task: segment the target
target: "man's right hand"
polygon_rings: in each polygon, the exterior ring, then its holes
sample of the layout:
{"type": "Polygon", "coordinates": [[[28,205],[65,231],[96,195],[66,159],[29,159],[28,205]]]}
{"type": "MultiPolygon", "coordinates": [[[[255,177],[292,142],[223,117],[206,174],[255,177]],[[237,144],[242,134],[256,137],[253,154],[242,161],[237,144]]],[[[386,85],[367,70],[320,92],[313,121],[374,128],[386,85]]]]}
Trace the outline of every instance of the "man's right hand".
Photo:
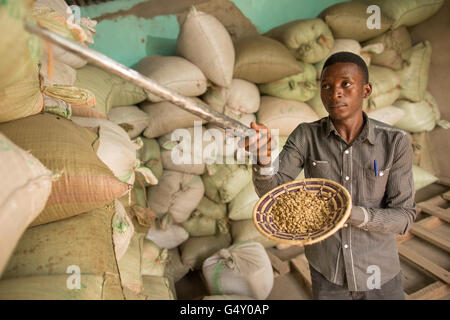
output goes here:
{"type": "Polygon", "coordinates": [[[271,163],[271,139],[270,130],[266,126],[262,124],[258,124],[254,122],[251,122],[251,128],[257,132],[252,136],[245,138],[245,150],[252,153],[257,155],[257,161],[258,165],[263,166],[269,166],[271,163]]]}

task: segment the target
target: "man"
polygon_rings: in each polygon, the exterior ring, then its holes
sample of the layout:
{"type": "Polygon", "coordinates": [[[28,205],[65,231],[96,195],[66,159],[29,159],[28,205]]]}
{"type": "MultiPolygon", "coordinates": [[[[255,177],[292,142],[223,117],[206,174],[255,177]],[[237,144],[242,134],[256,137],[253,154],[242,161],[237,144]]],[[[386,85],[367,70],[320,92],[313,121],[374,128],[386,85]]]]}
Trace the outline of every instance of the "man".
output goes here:
{"type": "Polygon", "coordinates": [[[351,194],[353,206],[350,217],[343,228],[328,238],[316,244],[305,246],[305,253],[310,265],[312,284],[313,299],[404,299],[396,238],[396,234],[404,234],[415,220],[416,216],[412,170],[412,151],[411,142],[407,134],[401,130],[369,118],[362,110],[363,99],[368,98],[372,90],[368,77],[367,66],[359,56],[349,52],[338,52],[328,58],[324,65],[320,81],[321,99],[330,116],[314,122],[301,124],[292,132],[277,159],[279,166],[277,173],[267,174],[270,170],[270,133],[265,133],[266,126],[254,123],[250,124],[257,133],[245,142],[246,150],[258,149],[257,164],[253,165],[253,181],[257,194],[261,196],[276,186],[294,180],[303,168],[306,178],[314,177],[330,179],[343,185],[351,194]]]}

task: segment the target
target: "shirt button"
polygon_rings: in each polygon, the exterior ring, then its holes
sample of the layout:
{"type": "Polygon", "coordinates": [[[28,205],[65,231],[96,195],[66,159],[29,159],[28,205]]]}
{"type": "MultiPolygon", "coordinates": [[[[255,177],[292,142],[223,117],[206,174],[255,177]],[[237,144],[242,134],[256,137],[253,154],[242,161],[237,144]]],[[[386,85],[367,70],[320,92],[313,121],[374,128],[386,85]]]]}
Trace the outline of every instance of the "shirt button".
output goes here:
{"type": "Polygon", "coordinates": [[[348,246],[347,243],[346,245],[345,243],[344,248],[346,248],[347,250],[348,246]]]}
{"type": "Polygon", "coordinates": [[[345,154],[349,154],[349,150],[345,150],[344,154],[345,152],[345,154]]]}
{"type": "Polygon", "coordinates": [[[344,224],[344,227],[348,227],[348,224],[344,224]]]}
{"type": "Polygon", "coordinates": [[[312,166],[316,166],[316,162],[311,163],[314,165],[312,166]]]}
{"type": "Polygon", "coordinates": [[[381,172],[380,171],[379,176],[383,176],[384,174],[385,173],[381,172]]]}
{"type": "Polygon", "coordinates": [[[348,181],[350,179],[349,176],[346,176],[345,179],[346,180],[348,181]]]}

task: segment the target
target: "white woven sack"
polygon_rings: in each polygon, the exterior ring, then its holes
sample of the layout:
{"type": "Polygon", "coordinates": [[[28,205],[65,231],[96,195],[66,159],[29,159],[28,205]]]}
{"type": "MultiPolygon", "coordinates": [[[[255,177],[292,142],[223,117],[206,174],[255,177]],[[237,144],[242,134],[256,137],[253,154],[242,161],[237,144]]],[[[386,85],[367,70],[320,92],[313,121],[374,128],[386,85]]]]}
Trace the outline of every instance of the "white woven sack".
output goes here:
{"type": "Polygon", "coordinates": [[[180,223],[186,221],[200,202],[204,194],[204,186],[200,176],[194,175],[168,170],[164,170],[163,175],[158,184],[158,185],[149,187],[148,190],[147,197],[149,205],[153,211],[159,215],[169,213],[175,222],[180,223]]]}
{"type": "Polygon", "coordinates": [[[220,148],[212,146],[208,147],[212,144],[217,142],[207,139],[205,135],[205,128],[202,126],[198,126],[197,129],[194,127],[177,129],[173,132],[162,136],[157,139],[161,147],[161,159],[164,169],[177,171],[196,175],[200,175],[204,173],[206,168],[206,163],[212,163],[217,157],[217,152],[214,151],[220,148]],[[207,151],[211,149],[211,153],[207,151]]]}
{"type": "Polygon", "coordinates": [[[135,182],[135,171],[140,172],[149,184],[155,184],[159,182],[148,167],[141,166],[140,162],[136,157],[136,150],[141,147],[131,141],[126,131],[116,124],[108,120],[99,118],[88,118],[73,116],[72,121],[81,126],[93,128],[99,127],[99,145],[97,151],[97,155],[103,163],[107,165],[118,179],[131,185],[135,182]]]}
{"type": "MultiPolygon", "coordinates": [[[[189,61],[181,57],[173,56],[168,56],[152,55],[142,59],[136,64],[135,69],[144,75],[148,77],[165,87],[173,90],[182,95],[190,97],[198,96],[206,92],[207,86],[207,79],[200,69],[195,65],[189,61]]],[[[147,91],[148,99],[153,102],[159,102],[165,100],[147,91]]]]}
{"type": "Polygon", "coordinates": [[[134,233],[134,226],[131,220],[121,202],[115,199],[114,203],[115,209],[115,213],[112,220],[113,238],[115,254],[117,261],[121,259],[127,250],[134,233]]]}
{"type": "Polygon", "coordinates": [[[273,287],[274,279],[272,266],[268,256],[262,245],[256,242],[250,241],[235,244],[228,248],[222,249],[218,252],[204,261],[202,269],[209,291],[213,295],[235,295],[251,297],[257,299],[263,300],[268,297],[273,287]]]}
{"type": "Polygon", "coordinates": [[[279,129],[279,135],[284,136],[289,136],[294,129],[300,124],[306,122],[313,122],[320,119],[310,106],[305,103],[298,101],[282,99],[268,96],[263,96],[261,99],[261,105],[259,110],[257,113],[257,122],[265,125],[270,129],[279,129]]]}
{"type": "Polygon", "coordinates": [[[49,76],[48,59],[46,54],[41,59],[40,75],[43,77],[44,84],[45,86],[54,85],[64,85],[73,86],[76,80],[76,70],[70,66],[58,60],[53,60],[53,69],[49,72],[52,72],[52,77],[49,76]]]}
{"type": "Polygon", "coordinates": [[[109,120],[121,126],[128,134],[131,139],[135,138],[139,136],[149,125],[151,120],[149,115],[140,109],[136,106],[121,106],[112,108],[108,113],[109,120]]]}
{"type": "Polygon", "coordinates": [[[31,154],[23,150],[17,146],[0,132],[0,175],[1,179],[0,194],[0,233],[2,241],[0,241],[0,277],[5,266],[17,243],[28,226],[40,213],[44,208],[51,191],[53,176],[52,172],[43,166],[40,161],[31,154]]]}
{"type": "Polygon", "coordinates": [[[182,56],[193,63],[200,68],[206,77],[217,85],[226,87],[230,85],[232,80],[235,58],[235,53],[233,43],[230,35],[226,29],[218,19],[213,16],[197,10],[193,5],[181,27],[177,42],[177,55],[182,56]]]}
{"type": "Polygon", "coordinates": [[[368,117],[388,124],[393,125],[403,118],[404,114],[405,116],[405,111],[397,107],[393,106],[388,106],[376,110],[372,112],[367,113],[368,117]]]}
{"type": "Polygon", "coordinates": [[[164,230],[159,228],[154,225],[150,228],[145,238],[154,242],[159,248],[163,248],[172,249],[177,247],[184,242],[189,238],[189,234],[187,232],[183,227],[176,224],[171,224],[164,230]]]}
{"type": "MultiPolygon", "coordinates": [[[[145,102],[140,105],[141,109],[147,113],[150,117],[150,124],[144,131],[143,135],[148,138],[155,138],[169,133],[179,128],[186,128],[194,126],[194,121],[202,121],[202,123],[206,123],[206,121],[195,115],[167,101],[155,103],[145,102]]],[[[206,104],[199,99],[194,97],[192,99],[200,103],[206,104]]]]}
{"type": "Polygon", "coordinates": [[[252,182],[245,186],[237,196],[229,203],[228,208],[228,217],[232,220],[242,220],[251,219],[252,217],[253,208],[256,203],[259,199],[259,197],[256,193],[255,188],[252,182]]]}

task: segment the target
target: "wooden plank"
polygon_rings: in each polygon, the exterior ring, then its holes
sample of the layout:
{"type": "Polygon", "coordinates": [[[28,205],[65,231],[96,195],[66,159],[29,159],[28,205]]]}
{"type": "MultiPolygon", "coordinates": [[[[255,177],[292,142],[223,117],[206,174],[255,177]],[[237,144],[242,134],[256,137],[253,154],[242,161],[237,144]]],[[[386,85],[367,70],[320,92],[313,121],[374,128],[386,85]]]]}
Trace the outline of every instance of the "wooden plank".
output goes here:
{"type": "Polygon", "coordinates": [[[290,260],[295,270],[300,274],[304,281],[307,288],[310,289],[312,288],[312,282],[310,273],[309,264],[304,253],[290,260]]]}
{"type": "Polygon", "coordinates": [[[432,274],[448,284],[450,283],[450,273],[446,270],[420,255],[418,253],[402,244],[399,244],[398,247],[399,254],[404,258],[411,262],[418,267],[423,270],[432,274]]]}
{"type": "Polygon", "coordinates": [[[407,298],[409,300],[437,300],[442,298],[450,294],[450,285],[446,284],[441,281],[437,281],[417,291],[412,294],[408,295],[407,298]]]}
{"type": "Polygon", "coordinates": [[[281,276],[290,272],[290,265],[288,261],[283,261],[277,257],[277,256],[270,252],[271,251],[266,250],[267,253],[270,261],[275,272],[274,273],[274,277],[276,277],[281,276]]]}
{"type": "MultiPolygon", "coordinates": [[[[445,223],[445,222],[438,218],[433,216],[431,216],[422,219],[414,223],[412,227],[411,228],[416,225],[420,226],[428,230],[431,230],[440,226],[445,223]]],[[[397,241],[398,243],[402,243],[414,237],[413,232],[412,234],[409,230],[406,234],[402,235],[397,235],[397,241]]]]}
{"type": "Polygon", "coordinates": [[[431,231],[426,229],[420,225],[416,224],[413,224],[410,230],[410,231],[413,235],[417,236],[442,249],[448,252],[450,252],[450,243],[449,239],[444,238],[437,235],[431,231]]]}
{"type": "Polygon", "coordinates": [[[417,204],[424,212],[439,218],[447,222],[450,222],[450,208],[444,209],[437,206],[431,204],[426,201],[421,203],[417,204]]]}

